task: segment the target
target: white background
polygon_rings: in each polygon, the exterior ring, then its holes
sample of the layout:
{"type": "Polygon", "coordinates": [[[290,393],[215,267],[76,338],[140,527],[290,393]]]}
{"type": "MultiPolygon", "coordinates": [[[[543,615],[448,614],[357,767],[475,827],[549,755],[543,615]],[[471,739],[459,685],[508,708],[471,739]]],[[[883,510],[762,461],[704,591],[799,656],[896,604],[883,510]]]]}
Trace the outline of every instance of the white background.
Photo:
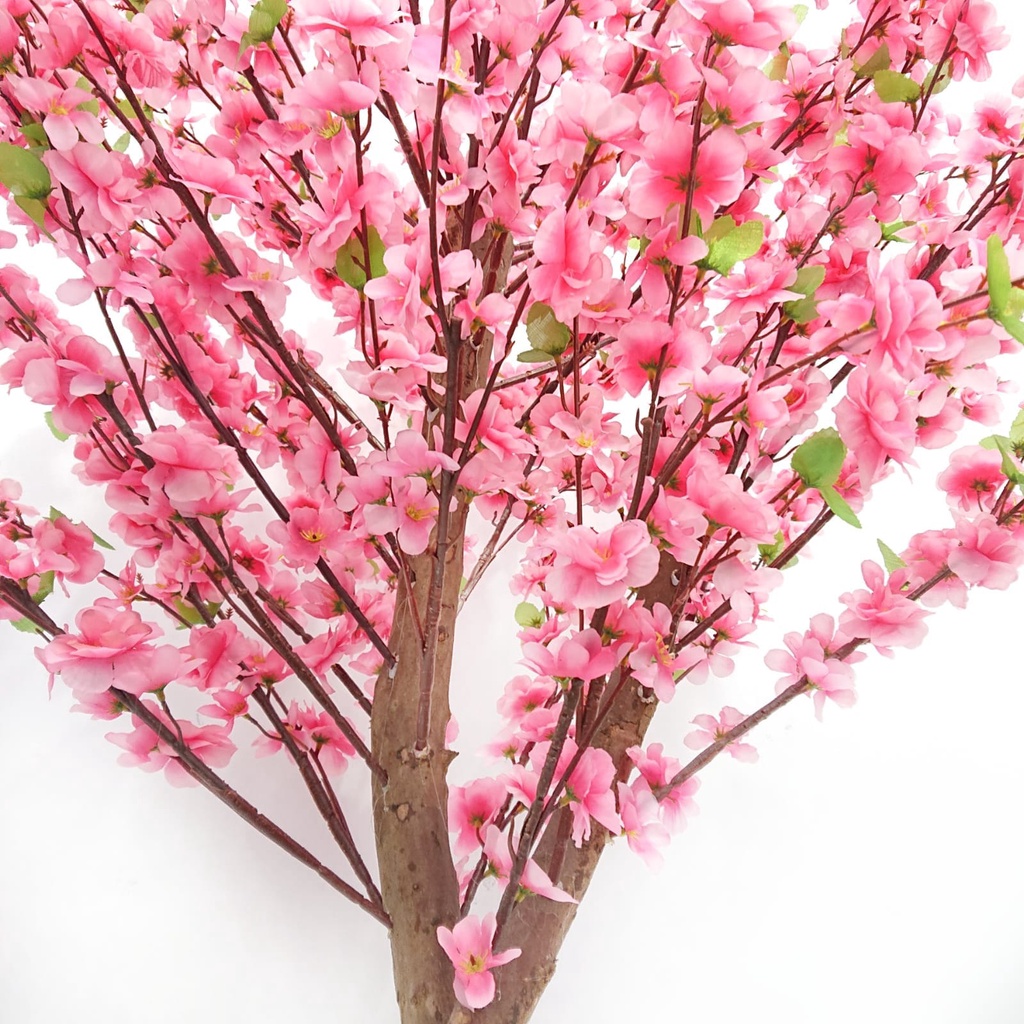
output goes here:
{"type": "MultiPolygon", "coordinates": [[[[619,843],[609,851],[563,950],[554,980],[535,1017],[536,1024],[641,1020],[727,1024],[1019,1024],[1024,1018],[1024,815],[1019,727],[1024,711],[1020,647],[1022,588],[975,594],[967,611],[936,614],[924,646],[890,661],[874,656],[858,668],[859,702],[852,711],[827,707],[823,726],[815,722],[809,701],[797,701],[753,735],[762,760],[752,767],[720,759],[706,773],[698,800],[702,812],[676,840],[660,873],[651,872],[619,843]]],[[[307,1020],[396,1024],[386,938],[379,928],[199,789],[174,790],[160,778],[116,765],[117,750],[101,738],[112,726],[67,713],[72,700],[59,683],[50,699],[29,639],[4,628],[0,649],[0,1017],[3,1024],[270,1023],[307,1020]]],[[[946,526],[947,513],[932,484],[939,464],[923,464],[911,483],[895,476],[880,487],[859,534],[837,522],[829,538],[803,559],[770,611],[776,622],[730,680],[681,692],[651,733],[680,755],[689,718],[730,703],[749,711],[771,696],[774,678],[760,659],[782,631],[804,628],[811,613],[838,610],[837,595],[859,584],[859,561],[875,555],[876,536],[898,549],[915,530],[946,526]]],[[[514,669],[513,599],[497,575],[474,595],[463,629],[454,705],[464,728],[460,748],[473,752],[494,728],[493,699],[514,669]]],[[[69,477],[70,452],[48,437],[39,408],[3,395],[0,405],[0,474],[26,481],[26,501],[98,522],[98,495],[80,492],[69,477]]],[[[332,854],[286,765],[240,759],[229,778],[325,858],[332,854]]],[[[997,78],[979,92],[1006,92],[1018,70],[1012,50],[997,56],[997,78]]],[[[353,769],[344,790],[358,804],[361,779],[353,769]]],[[[468,754],[455,763],[457,779],[474,771],[468,754]]],[[[1024,380],[1024,362],[1003,369],[1024,380]]]]}

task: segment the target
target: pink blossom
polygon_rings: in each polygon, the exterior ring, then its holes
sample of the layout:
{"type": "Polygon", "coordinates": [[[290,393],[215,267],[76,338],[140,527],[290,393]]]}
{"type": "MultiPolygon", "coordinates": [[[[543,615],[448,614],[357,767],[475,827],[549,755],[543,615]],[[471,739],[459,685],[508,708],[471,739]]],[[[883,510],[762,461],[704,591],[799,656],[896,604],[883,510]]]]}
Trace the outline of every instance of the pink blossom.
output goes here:
{"type": "Polygon", "coordinates": [[[997,450],[984,449],[979,446],[969,446],[952,453],[949,467],[940,474],[937,482],[940,489],[946,492],[949,504],[966,513],[976,512],[981,509],[990,509],[1007,480],[1002,468],[1002,454],[997,450]]]}
{"type": "Polygon", "coordinates": [[[551,539],[555,555],[554,565],[545,578],[545,587],[553,600],[564,606],[584,609],[602,607],[624,597],[629,588],[642,586],[654,579],[659,563],[658,552],[652,544],[646,525],[631,519],[599,534],[592,527],[580,526],[570,528],[565,534],[551,539]]]}
{"type": "MultiPolygon", "coordinates": [[[[615,808],[615,797],[611,789],[615,776],[615,766],[607,751],[595,748],[587,748],[583,753],[577,765],[567,780],[563,801],[570,807],[573,819],[572,838],[577,847],[590,838],[592,817],[615,835],[620,831],[621,824],[615,808]]],[[[568,760],[575,752],[575,744],[568,740],[562,754],[562,760],[568,760]]]]}
{"type": "MultiPolygon", "coordinates": [[[[484,852],[488,861],[488,873],[497,879],[502,890],[507,885],[514,862],[514,848],[510,848],[509,836],[492,823],[487,827],[483,844],[484,852]]],[[[555,902],[570,903],[577,903],[569,894],[555,886],[549,877],[532,858],[528,858],[524,865],[520,880],[520,891],[532,892],[555,902]]]]}
{"type": "MultiPolygon", "coordinates": [[[[148,772],[163,770],[170,784],[180,787],[196,785],[195,780],[182,765],[172,745],[163,740],[139,718],[132,715],[134,730],[129,733],[110,733],[105,737],[126,752],[118,757],[118,763],[131,767],[139,767],[148,772]]],[[[200,761],[212,768],[223,768],[228,764],[236,748],[229,736],[227,727],[215,725],[199,726],[186,720],[177,719],[173,725],[167,723],[163,714],[154,708],[149,709],[167,725],[171,732],[180,732],[185,743],[200,761]]]]}
{"type": "Polygon", "coordinates": [[[543,675],[559,679],[579,678],[586,682],[607,675],[615,666],[618,660],[612,648],[603,644],[601,636],[592,628],[574,634],[566,633],[546,646],[539,643],[527,643],[523,645],[524,664],[543,675]]]}
{"type": "MultiPolygon", "coordinates": [[[[648,786],[653,790],[667,785],[682,767],[679,761],[663,753],[663,745],[655,742],[644,749],[638,746],[627,748],[626,754],[635,765],[648,786]]],[[[700,786],[700,778],[693,776],[672,789],[660,802],[661,819],[671,831],[677,831],[685,826],[686,817],[697,815],[698,808],[693,798],[700,786]]]]}
{"type": "Polygon", "coordinates": [[[907,398],[905,385],[899,378],[857,367],[847,380],[847,394],[836,406],[836,424],[844,440],[856,456],[861,478],[868,485],[877,480],[887,459],[903,464],[908,462],[915,446],[917,423],[915,403],[907,398]]]}
{"type": "Polygon", "coordinates": [[[243,636],[233,622],[221,621],[210,627],[200,626],[192,630],[189,644],[185,650],[193,661],[194,667],[181,681],[203,690],[219,690],[236,681],[241,670],[241,663],[252,655],[256,648],[255,642],[243,636]]]}
{"type": "MultiPolygon", "coordinates": [[[[723,707],[718,717],[705,714],[697,716],[691,721],[700,728],[684,737],[684,743],[693,750],[701,750],[720,740],[734,728],[746,720],[747,716],[733,707],[723,707]]],[[[758,758],[757,750],[749,744],[736,739],[726,745],[725,749],[733,758],[746,763],[756,762],[758,758]]]]}
{"type": "Polygon", "coordinates": [[[586,214],[574,205],[568,212],[560,208],[545,217],[535,235],[534,250],[538,263],[530,272],[530,283],[536,298],[550,305],[557,319],[567,324],[580,314],[596,282],[610,274],[610,264],[602,252],[603,241],[588,225],[586,214]]]}
{"type": "Polygon", "coordinates": [[[805,677],[811,689],[816,715],[821,720],[825,699],[830,699],[842,707],[851,707],[856,701],[851,663],[864,659],[864,653],[852,651],[843,661],[833,656],[850,640],[846,634],[836,632],[833,618],[826,614],[817,614],[811,620],[811,627],[804,635],[796,632],[787,633],[783,639],[789,651],[777,650],[768,651],[764,659],[769,668],[785,673],[775,687],[779,694],[805,677]]]}
{"type": "Polygon", "coordinates": [[[99,693],[114,686],[137,695],[159,689],[178,676],[182,663],[180,651],[167,645],[156,647],[147,642],[161,633],[156,627],[143,621],[136,611],[120,609],[111,599],[101,599],[92,606],[80,611],[76,618],[77,634],[66,633],[55,638],[36,655],[53,677],[58,674],[74,691],[84,694],[99,693]]]}
{"type": "Polygon", "coordinates": [[[1024,559],[1024,553],[1017,538],[1000,526],[991,515],[983,515],[971,520],[961,519],[957,521],[955,533],[958,544],[949,552],[948,567],[965,583],[992,589],[1003,590],[1016,580],[1019,567],[1024,559]]]}
{"type": "Polygon", "coordinates": [[[886,583],[884,570],[874,562],[863,561],[862,573],[868,588],[843,595],[841,599],[847,608],[840,618],[840,626],[849,636],[866,638],[880,650],[894,646],[917,647],[928,632],[924,620],[929,613],[899,592],[895,585],[900,581],[895,575],[886,583]]]}
{"type": "Polygon", "coordinates": [[[162,489],[175,511],[185,515],[212,514],[228,507],[227,485],[233,484],[237,465],[234,453],[207,435],[185,426],[159,428],[143,441],[140,447],[155,463],[143,476],[143,482],[152,489],[162,489]]]}
{"type": "Polygon", "coordinates": [[[619,812],[622,822],[622,831],[631,850],[636,853],[651,867],[659,868],[664,861],[660,849],[669,842],[669,832],[661,822],[659,805],[648,784],[643,778],[638,778],[630,785],[620,782],[617,787],[619,812]]]}
{"type": "Polygon", "coordinates": [[[686,204],[689,195],[693,210],[705,226],[710,225],[717,207],[730,203],[738,198],[745,184],[746,149],[742,140],[731,128],[721,128],[707,135],[699,144],[694,172],[691,177],[692,128],[688,120],[679,120],[660,125],[646,137],[641,161],[631,176],[627,199],[628,208],[638,216],[651,219],[662,218],[671,208],[686,204]]]}
{"type": "Polygon", "coordinates": [[[481,846],[484,829],[493,822],[503,804],[507,788],[498,780],[482,777],[464,786],[453,786],[449,788],[448,811],[449,830],[457,834],[453,849],[458,858],[470,854],[481,846]]]}
{"type": "Polygon", "coordinates": [[[497,953],[492,950],[497,918],[492,913],[482,917],[468,916],[456,923],[453,930],[440,925],[437,929],[437,940],[455,968],[454,989],[457,1000],[469,1009],[480,1009],[491,1003],[495,996],[496,986],[491,971],[494,967],[505,965],[522,954],[518,947],[497,953]]]}

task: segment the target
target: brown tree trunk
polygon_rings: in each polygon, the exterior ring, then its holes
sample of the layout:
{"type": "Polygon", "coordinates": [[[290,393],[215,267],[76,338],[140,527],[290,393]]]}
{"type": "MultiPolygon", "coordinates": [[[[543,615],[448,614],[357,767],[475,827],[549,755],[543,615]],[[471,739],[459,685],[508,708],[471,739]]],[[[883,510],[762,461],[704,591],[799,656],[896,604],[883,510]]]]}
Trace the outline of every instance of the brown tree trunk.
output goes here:
{"type": "MultiPolygon", "coordinates": [[[[389,646],[397,659],[393,675],[383,670],[377,682],[371,716],[371,750],[388,777],[385,785],[373,779],[374,821],[382,898],[392,922],[391,937],[394,977],[402,1024],[447,1024],[453,1008],[452,965],[436,940],[438,925],[453,926],[459,917],[458,882],[451,855],[447,819],[447,769],[454,754],[445,749],[445,734],[450,716],[449,691],[458,599],[462,583],[466,525],[471,498],[457,486],[451,502],[441,566],[437,564],[437,530],[425,554],[407,558],[409,581],[399,585],[389,646]],[[425,649],[433,652],[429,722],[424,749],[416,750],[425,649]],[[435,629],[420,641],[430,605],[432,585],[441,589],[435,629]]],[[[454,382],[459,396],[464,398],[485,385],[490,367],[493,337],[488,333],[456,345],[449,339],[447,386],[454,382]]],[[[470,248],[480,260],[497,244],[494,288],[504,287],[512,249],[508,235],[497,239],[489,230],[470,248]]],[[[463,235],[462,219],[451,216],[445,232],[451,239],[463,235]]],[[[446,402],[447,414],[454,408],[446,402]]]]}
{"type": "Polygon", "coordinates": [[[448,695],[455,613],[461,579],[465,506],[453,518],[453,543],[448,546],[448,561],[443,581],[427,751],[421,754],[415,750],[423,651],[414,622],[413,601],[420,617],[427,604],[433,558],[429,553],[408,560],[414,577],[410,593],[403,584],[399,589],[390,646],[398,661],[393,679],[382,673],[375,692],[371,719],[372,751],[387,774],[387,784],[374,781],[374,821],[383,902],[392,922],[391,937],[394,978],[403,1024],[446,1024],[452,1005],[451,964],[436,940],[436,927],[457,921],[459,909],[458,885],[450,851],[447,822],[447,768],[452,756],[444,747],[444,736],[450,714],[448,695]]]}

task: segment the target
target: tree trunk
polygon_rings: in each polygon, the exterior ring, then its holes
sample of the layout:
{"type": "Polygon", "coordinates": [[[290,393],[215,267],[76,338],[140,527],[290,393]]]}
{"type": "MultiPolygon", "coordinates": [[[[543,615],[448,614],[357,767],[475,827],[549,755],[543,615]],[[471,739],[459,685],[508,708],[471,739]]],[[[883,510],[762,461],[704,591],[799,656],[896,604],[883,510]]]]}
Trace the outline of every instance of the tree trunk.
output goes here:
{"type": "MultiPolygon", "coordinates": [[[[397,660],[392,677],[385,667],[377,682],[371,716],[371,750],[388,776],[386,784],[373,779],[374,819],[382,898],[392,922],[391,937],[394,977],[402,1024],[448,1024],[453,1005],[453,967],[436,940],[438,925],[453,926],[459,917],[458,883],[451,854],[447,818],[447,769],[454,755],[445,748],[445,734],[450,717],[449,690],[459,592],[462,584],[466,525],[472,497],[456,486],[450,507],[443,565],[437,566],[437,529],[426,552],[406,559],[410,579],[399,586],[389,644],[397,660]],[[440,586],[426,750],[416,751],[422,664],[430,636],[421,641],[417,623],[425,623],[433,578],[440,586]]],[[[475,347],[468,338],[456,346],[449,340],[447,384],[455,381],[459,397],[465,397],[484,386],[490,369],[493,338],[488,331],[475,347]]],[[[494,289],[504,288],[512,249],[510,238],[487,231],[470,249],[481,260],[493,244],[498,246],[494,289]]],[[[452,239],[463,235],[462,218],[451,215],[445,232],[452,239]]]]}
{"type": "Polygon", "coordinates": [[[420,754],[415,751],[421,668],[423,657],[411,602],[421,611],[426,608],[433,558],[429,553],[408,560],[414,577],[410,593],[404,585],[399,588],[390,645],[398,661],[393,679],[382,673],[375,692],[371,717],[372,751],[387,774],[387,784],[374,780],[374,820],[382,897],[392,922],[391,937],[394,978],[403,1024],[446,1024],[452,1004],[452,966],[436,940],[436,927],[456,921],[459,910],[458,885],[450,850],[447,822],[447,768],[452,756],[444,747],[444,735],[450,715],[448,695],[456,607],[461,579],[465,506],[452,518],[453,536],[443,581],[427,752],[420,754]]]}
{"type": "MultiPolygon", "coordinates": [[[[515,906],[500,939],[499,948],[519,947],[522,955],[496,972],[499,988],[498,997],[489,1007],[463,1018],[454,1012],[448,1024],[525,1024],[531,1017],[555,970],[557,956],[576,914],[577,904],[554,902],[532,894],[515,906]]],[[[549,874],[554,882],[581,903],[611,835],[594,821],[590,840],[577,849],[570,840],[570,809],[562,808],[550,823],[534,858],[549,874]]],[[[642,742],[658,703],[642,695],[637,685],[626,685],[595,737],[593,746],[608,751],[617,768],[616,781],[625,781],[632,766],[625,750],[642,742]]],[[[668,555],[663,555],[657,577],[637,595],[648,608],[659,602],[670,604],[675,588],[672,577],[680,565],[668,555]]]]}

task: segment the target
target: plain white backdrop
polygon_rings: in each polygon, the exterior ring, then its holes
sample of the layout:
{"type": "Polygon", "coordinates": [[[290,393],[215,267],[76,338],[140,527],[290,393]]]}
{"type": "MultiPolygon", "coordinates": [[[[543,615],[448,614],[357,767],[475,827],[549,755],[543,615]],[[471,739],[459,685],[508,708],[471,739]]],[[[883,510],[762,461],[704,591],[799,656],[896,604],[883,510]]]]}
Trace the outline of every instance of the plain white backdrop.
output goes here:
{"type": "MultiPolygon", "coordinates": [[[[752,735],[762,759],[752,767],[720,759],[703,775],[699,816],[675,839],[660,873],[651,872],[619,842],[608,852],[565,947],[535,1024],[714,1021],[718,1024],[1019,1024],[1024,1018],[1024,815],[1019,725],[1024,719],[1020,636],[1022,584],[1007,593],[975,592],[966,611],[935,614],[924,646],[888,661],[874,655],[858,667],[859,703],[847,712],[830,705],[819,725],[807,700],[797,701],[752,735]]],[[[72,700],[59,682],[50,698],[29,638],[4,627],[0,643],[0,1020],[6,1024],[237,1024],[314,1020],[397,1024],[384,931],[199,789],[174,790],[161,778],[116,765],[117,749],[102,739],[112,725],[67,713],[72,700]]],[[[838,612],[837,595],[858,585],[860,559],[877,556],[875,537],[898,549],[916,530],[946,526],[948,513],[933,485],[940,462],[923,462],[911,481],[894,476],[880,486],[859,533],[840,523],[803,559],[769,609],[774,619],[731,679],[685,689],[661,712],[651,735],[683,758],[688,719],[730,703],[749,712],[772,695],[775,676],[762,665],[763,652],[818,611],[838,612]]],[[[461,627],[454,708],[463,728],[455,781],[474,773],[474,752],[495,728],[494,700],[516,665],[512,598],[497,568],[473,597],[461,627]]],[[[70,476],[70,450],[49,437],[39,407],[3,394],[0,398],[0,474],[24,481],[27,502],[101,524],[100,494],[81,491],[70,476]]],[[[332,851],[287,765],[241,758],[228,777],[325,859],[332,851]]],[[[997,76],[978,93],[1007,92],[1019,70],[1012,50],[996,56],[997,76]]],[[[358,805],[363,778],[353,769],[342,788],[358,805]]],[[[996,6],[1024,40],[1022,21],[1005,0],[996,6]]],[[[1002,371],[1024,381],[1024,355],[1002,371]]]]}

